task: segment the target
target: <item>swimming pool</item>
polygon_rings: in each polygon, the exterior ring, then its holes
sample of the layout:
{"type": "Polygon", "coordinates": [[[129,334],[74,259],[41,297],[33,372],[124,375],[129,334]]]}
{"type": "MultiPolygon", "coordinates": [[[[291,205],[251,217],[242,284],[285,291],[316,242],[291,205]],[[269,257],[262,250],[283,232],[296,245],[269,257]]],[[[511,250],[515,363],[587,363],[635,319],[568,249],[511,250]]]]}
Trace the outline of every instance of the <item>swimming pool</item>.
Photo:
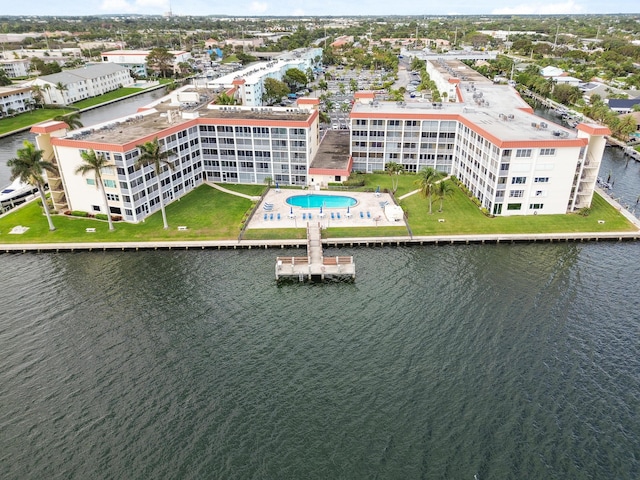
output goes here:
{"type": "Polygon", "coordinates": [[[308,195],[297,195],[288,197],[286,201],[288,205],[305,208],[318,208],[322,207],[327,208],[344,208],[356,206],[357,202],[355,198],[347,196],[335,195],[310,194],[308,195]]]}

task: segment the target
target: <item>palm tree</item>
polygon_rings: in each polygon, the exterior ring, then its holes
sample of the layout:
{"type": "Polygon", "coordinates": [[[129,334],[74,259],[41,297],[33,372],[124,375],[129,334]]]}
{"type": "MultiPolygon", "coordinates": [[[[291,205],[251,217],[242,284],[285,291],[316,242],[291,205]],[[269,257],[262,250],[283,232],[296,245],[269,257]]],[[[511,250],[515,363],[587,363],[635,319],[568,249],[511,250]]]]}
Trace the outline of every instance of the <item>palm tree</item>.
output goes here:
{"type": "Polygon", "coordinates": [[[441,178],[441,174],[432,167],[423,167],[418,173],[418,178],[416,182],[419,186],[421,193],[429,202],[429,214],[432,214],[432,198],[434,191],[434,186],[436,181],[441,178]]]}
{"type": "Polygon", "coordinates": [[[62,102],[66,105],[66,102],[64,96],[64,92],[67,91],[68,91],[68,87],[64,84],[62,82],[58,82],[55,84],[55,88],[60,92],[62,98],[62,102]]]}
{"type": "Polygon", "coordinates": [[[45,180],[43,176],[46,170],[53,173],[57,172],[55,166],[51,163],[42,159],[43,151],[38,149],[26,139],[23,143],[24,147],[17,150],[17,156],[7,161],[7,165],[11,170],[11,180],[18,178],[23,182],[27,183],[37,188],[45,211],[50,231],[54,231],[55,227],[53,224],[44,191],[45,180]]]}
{"type": "Polygon", "coordinates": [[[168,159],[176,153],[172,150],[162,151],[157,136],[153,140],[137,146],[140,151],[140,155],[136,162],[135,167],[137,168],[152,165],[155,173],[157,181],[158,189],[164,229],[168,229],[168,225],[167,221],[160,180],[161,167],[166,166],[173,171],[173,164],[168,159]]]}
{"type": "Polygon", "coordinates": [[[84,175],[88,173],[94,173],[96,188],[100,189],[103,197],[103,201],[106,208],[109,228],[110,232],[114,230],[113,224],[109,208],[107,197],[102,178],[102,170],[109,166],[108,161],[102,154],[96,154],[95,150],[89,150],[88,152],[84,151],[81,152],[81,156],[84,162],[76,168],[75,173],[84,175]]]}
{"type": "Polygon", "coordinates": [[[45,99],[43,98],[44,103],[52,103],[51,98],[50,92],[51,88],[51,84],[47,84],[49,83],[42,85],[42,88],[45,93],[48,100],[48,102],[44,101],[45,99]]]}
{"type": "Polygon", "coordinates": [[[73,130],[84,127],[80,119],[80,113],[74,112],[66,115],[59,115],[54,117],[53,120],[63,122],[67,124],[70,130],[73,130]]]}
{"type": "Polygon", "coordinates": [[[385,165],[385,171],[390,175],[392,182],[392,192],[394,195],[398,187],[398,180],[397,176],[404,172],[404,168],[403,165],[396,162],[387,162],[385,165]],[[396,175],[396,177],[393,176],[396,175]]]}
{"type": "Polygon", "coordinates": [[[453,195],[454,190],[450,183],[446,180],[442,180],[435,184],[435,195],[439,198],[440,202],[440,207],[438,211],[441,212],[443,211],[443,201],[445,197],[453,195]]]}

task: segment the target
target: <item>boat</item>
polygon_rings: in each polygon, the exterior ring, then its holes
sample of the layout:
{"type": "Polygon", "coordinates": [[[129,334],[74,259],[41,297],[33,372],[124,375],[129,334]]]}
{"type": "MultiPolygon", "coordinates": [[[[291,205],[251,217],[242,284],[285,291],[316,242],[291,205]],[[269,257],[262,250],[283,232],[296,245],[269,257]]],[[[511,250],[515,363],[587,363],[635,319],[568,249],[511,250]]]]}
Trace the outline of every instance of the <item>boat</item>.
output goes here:
{"type": "Polygon", "coordinates": [[[37,187],[23,182],[17,177],[11,184],[0,191],[0,204],[5,205],[17,203],[24,201],[27,196],[37,192],[37,187]]]}

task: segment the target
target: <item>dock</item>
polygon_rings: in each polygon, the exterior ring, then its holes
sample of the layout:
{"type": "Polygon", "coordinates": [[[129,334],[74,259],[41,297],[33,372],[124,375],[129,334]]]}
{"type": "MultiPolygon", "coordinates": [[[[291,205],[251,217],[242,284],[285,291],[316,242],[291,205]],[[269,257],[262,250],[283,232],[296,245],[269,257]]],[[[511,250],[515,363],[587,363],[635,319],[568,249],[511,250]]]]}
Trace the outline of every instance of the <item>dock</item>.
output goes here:
{"type": "Polygon", "coordinates": [[[325,257],[323,251],[320,223],[308,222],[307,227],[307,256],[289,257],[277,257],[275,271],[276,280],[285,279],[297,279],[301,282],[306,281],[332,279],[355,279],[355,265],[352,256],[337,256],[325,257]]]}

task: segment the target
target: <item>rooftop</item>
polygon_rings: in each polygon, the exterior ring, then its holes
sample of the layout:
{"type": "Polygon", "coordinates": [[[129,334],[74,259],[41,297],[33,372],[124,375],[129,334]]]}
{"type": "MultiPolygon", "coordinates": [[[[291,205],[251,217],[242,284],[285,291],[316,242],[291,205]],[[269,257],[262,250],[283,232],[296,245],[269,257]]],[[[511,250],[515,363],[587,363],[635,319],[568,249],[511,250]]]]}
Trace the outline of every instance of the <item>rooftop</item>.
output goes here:
{"type": "Polygon", "coordinates": [[[577,138],[577,132],[535,115],[532,110],[512,87],[485,82],[479,84],[467,81],[460,84],[461,102],[381,102],[375,101],[371,103],[355,102],[351,113],[351,117],[372,116],[386,117],[397,115],[399,119],[413,117],[423,119],[448,117],[452,119],[465,118],[484,131],[502,141],[537,140],[545,140],[563,138],[577,138]]]}
{"type": "Polygon", "coordinates": [[[319,148],[310,166],[310,169],[320,169],[343,170],[348,169],[350,152],[350,132],[347,130],[327,130],[321,141],[319,148]]]}
{"type": "Polygon", "coordinates": [[[258,126],[262,120],[269,125],[273,125],[275,121],[288,121],[307,122],[312,112],[305,109],[277,107],[256,107],[222,106],[210,104],[211,96],[193,91],[188,86],[171,95],[160,99],[137,113],[92,126],[87,126],[68,133],[66,138],[83,141],[123,145],[156,134],[161,131],[200,118],[236,120],[251,120],[258,126]],[[181,94],[189,95],[189,102],[179,101],[181,94]]]}

